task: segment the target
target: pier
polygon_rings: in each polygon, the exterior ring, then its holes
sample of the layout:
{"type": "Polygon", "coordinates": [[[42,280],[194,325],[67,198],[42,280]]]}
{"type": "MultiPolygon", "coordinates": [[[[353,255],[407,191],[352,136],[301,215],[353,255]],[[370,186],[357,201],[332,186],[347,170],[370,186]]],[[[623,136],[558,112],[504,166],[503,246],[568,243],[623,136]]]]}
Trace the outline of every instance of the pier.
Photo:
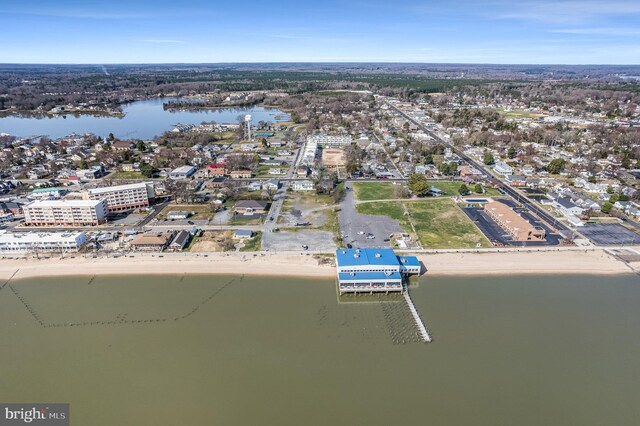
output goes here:
{"type": "Polygon", "coordinates": [[[423,342],[428,343],[432,341],[427,329],[421,319],[411,299],[409,294],[408,289],[405,288],[403,295],[413,317],[420,334],[423,342]]]}

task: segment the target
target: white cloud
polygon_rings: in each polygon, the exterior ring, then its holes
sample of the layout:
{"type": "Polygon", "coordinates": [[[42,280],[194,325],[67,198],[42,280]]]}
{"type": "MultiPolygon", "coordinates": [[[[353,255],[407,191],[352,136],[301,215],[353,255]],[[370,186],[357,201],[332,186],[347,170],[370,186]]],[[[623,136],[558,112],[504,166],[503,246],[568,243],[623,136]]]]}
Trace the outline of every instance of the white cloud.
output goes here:
{"type": "Polygon", "coordinates": [[[601,35],[614,36],[629,36],[640,35],[640,30],[636,29],[624,28],[617,28],[597,27],[592,28],[570,28],[550,30],[549,32],[553,33],[570,34],[582,35],[589,34],[601,35]]]}

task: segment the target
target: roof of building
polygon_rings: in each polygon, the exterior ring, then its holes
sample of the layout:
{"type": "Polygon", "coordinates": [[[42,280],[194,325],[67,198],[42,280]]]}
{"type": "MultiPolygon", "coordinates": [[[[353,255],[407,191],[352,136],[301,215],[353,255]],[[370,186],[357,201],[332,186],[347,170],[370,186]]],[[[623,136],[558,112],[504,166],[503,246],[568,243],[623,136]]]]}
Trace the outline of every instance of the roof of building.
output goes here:
{"type": "Polygon", "coordinates": [[[241,200],[236,203],[235,207],[238,208],[259,208],[264,209],[268,206],[268,202],[264,201],[254,200],[241,200]]]}
{"type": "Polygon", "coordinates": [[[420,262],[416,256],[397,256],[398,259],[401,264],[407,266],[415,266],[419,267],[421,266],[420,262]]]}
{"type": "Polygon", "coordinates": [[[558,198],[556,201],[562,206],[566,208],[570,208],[579,207],[569,199],[567,198],[558,198]]]}
{"type": "Polygon", "coordinates": [[[143,188],[147,188],[145,187],[152,184],[149,182],[142,182],[140,183],[135,183],[131,184],[114,186],[94,188],[88,190],[90,194],[95,194],[104,193],[123,190],[143,188]]]}
{"type": "Polygon", "coordinates": [[[508,222],[511,229],[519,229],[521,232],[535,228],[530,222],[521,216],[510,207],[502,202],[496,201],[492,201],[484,205],[484,209],[493,213],[499,216],[504,220],[508,222]]]}
{"type": "Polygon", "coordinates": [[[67,192],[69,191],[65,188],[55,187],[50,187],[46,188],[41,188],[35,189],[31,192],[34,193],[42,193],[58,191],[63,191],[67,192]]]}
{"type": "Polygon", "coordinates": [[[184,247],[188,241],[191,235],[190,233],[185,230],[181,230],[172,241],[171,245],[177,245],[181,247],[184,247]]]}
{"type": "Polygon", "coordinates": [[[238,237],[249,237],[249,238],[253,236],[253,231],[249,230],[241,230],[241,229],[235,231],[235,236],[238,237]]]}
{"type": "Polygon", "coordinates": [[[82,238],[86,235],[82,232],[57,232],[37,233],[33,232],[25,233],[13,233],[4,231],[0,231],[0,242],[4,242],[8,243],[12,242],[35,243],[55,243],[68,241],[69,242],[75,242],[78,238],[82,238]]]}
{"type": "Polygon", "coordinates": [[[366,248],[362,249],[341,249],[336,251],[337,265],[340,266],[384,265],[398,266],[399,262],[393,250],[386,248],[366,248]]]}
{"type": "Polygon", "coordinates": [[[185,165],[183,166],[178,167],[171,171],[171,173],[177,173],[184,174],[189,173],[197,169],[193,166],[185,165]]]}
{"type": "Polygon", "coordinates": [[[26,207],[61,207],[65,206],[72,207],[94,207],[103,202],[105,199],[97,200],[63,200],[43,200],[35,201],[27,205],[26,207]]]}

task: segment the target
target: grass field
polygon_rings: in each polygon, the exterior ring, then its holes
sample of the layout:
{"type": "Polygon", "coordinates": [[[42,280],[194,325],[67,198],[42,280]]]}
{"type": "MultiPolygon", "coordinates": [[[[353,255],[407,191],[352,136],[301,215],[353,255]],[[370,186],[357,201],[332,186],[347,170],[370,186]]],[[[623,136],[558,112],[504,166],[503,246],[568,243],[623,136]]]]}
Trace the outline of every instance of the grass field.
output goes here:
{"type": "MultiPolygon", "coordinates": [[[[440,181],[430,180],[427,181],[429,185],[437,188],[445,192],[444,196],[458,196],[459,194],[458,190],[463,182],[459,181],[440,181]]],[[[467,184],[468,188],[472,191],[472,195],[492,196],[496,196],[503,195],[497,189],[493,188],[482,187],[487,191],[483,194],[477,194],[473,192],[475,184],[467,184]]]]}
{"type": "Polygon", "coordinates": [[[378,200],[401,198],[396,195],[396,190],[397,186],[390,182],[354,182],[352,185],[357,199],[361,201],[378,200]]]}
{"type": "Polygon", "coordinates": [[[481,247],[491,247],[490,243],[473,223],[451,199],[439,199],[430,201],[406,203],[407,208],[410,213],[410,219],[415,228],[423,248],[475,248],[479,242],[481,247]]]}
{"type": "Polygon", "coordinates": [[[117,179],[148,179],[143,176],[141,172],[129,171],[117,171],[108,176],[110,177],[108,178],[117,179]]]}
{"type": "Polygon", "coordinates": [[[384,215],[397,220],[406,232],[413,234],[411,224],[415,228],[418,239],[424,248],[475,248],[479,242],[482,247],[491,247],[490,243],[469,219],[452,200],[443,198],[420,201],[396,202],[385,202],[361,204],[357,206],[357,212],[365,214],[384,215]],[[405,216],[405,207],[410,214],[405,216]]]}

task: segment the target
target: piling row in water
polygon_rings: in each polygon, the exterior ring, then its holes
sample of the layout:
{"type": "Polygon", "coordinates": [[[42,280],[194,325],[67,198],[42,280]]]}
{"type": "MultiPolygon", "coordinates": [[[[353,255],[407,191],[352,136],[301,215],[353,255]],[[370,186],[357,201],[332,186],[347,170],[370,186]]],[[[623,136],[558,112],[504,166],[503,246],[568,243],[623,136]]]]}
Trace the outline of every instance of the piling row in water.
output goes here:
{"type": "Polygon", "coordinates": [[[398,302],[380,302],[387,329],[390,335],[393,345],[412,343],[418,343],[422,341],[421,337],[411,316],[404,303],[398,302]]]}
{"type": "Polygon", "coordinates": [[[409,291],[405,289],[403,295],[409,309],[413,317],[414,321],[420,332],[421,337],[424,342],[427,343],[431,342],[431,338],[414,305],[409,295],[409,291]]]}
{"type": "Polygon", "coordinates": [[[18,291],[10,284],[9,283],[9,287],[17,298],[18,298],[23,305],[32,316],[42,327],[46,327],[46,325],[37,312],[31,306],[24,297],[22,297],[18,291]]]}

